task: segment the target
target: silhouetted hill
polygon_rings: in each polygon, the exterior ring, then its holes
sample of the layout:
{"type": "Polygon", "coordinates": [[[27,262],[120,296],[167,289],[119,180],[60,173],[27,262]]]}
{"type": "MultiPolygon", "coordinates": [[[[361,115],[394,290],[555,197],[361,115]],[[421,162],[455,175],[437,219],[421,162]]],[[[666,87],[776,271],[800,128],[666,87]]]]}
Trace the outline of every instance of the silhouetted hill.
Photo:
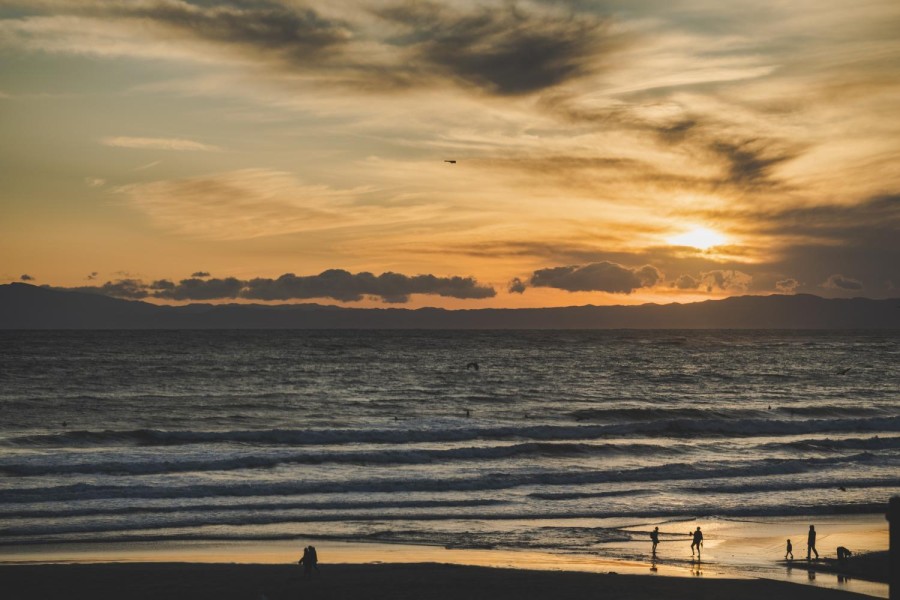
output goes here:
{"type": "Polygon", "coordinates": [[[225,305],[196,304],[174,307],[111,298],[93,294],[63,291],[17,283],[0,286],[0,329],[321,329],[550,329],[633,328],[682,329],[706,328],[731,329],[900,329],[900,299],[874,300],[862,298],[846,299],[825,299],[810,295],[745,296],[687,304],[624,306],[587,306],[556,308],[447,310],[434,308],[410,309],[391,308],[364,309],[306,304],[268,306],[231,304],[225,305]]]}

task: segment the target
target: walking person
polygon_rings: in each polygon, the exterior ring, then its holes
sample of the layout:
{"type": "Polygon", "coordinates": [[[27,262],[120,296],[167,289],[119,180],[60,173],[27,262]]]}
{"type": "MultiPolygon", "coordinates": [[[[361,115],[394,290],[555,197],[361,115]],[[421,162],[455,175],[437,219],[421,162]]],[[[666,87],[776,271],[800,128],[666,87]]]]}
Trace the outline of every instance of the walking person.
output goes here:
{"type": "Polygon", "coordinates": [[[659,543],[659,530],[658,526],[650,533],[650,537],[652,542],[652,555],[655,556],[658,543],[659,543]]]}
{"type": "Polygon", "coordinates": [[[310,547],[304,547],[303,552],[303,556],[298,562],[298,564],[302,565],[304,569],[304,578],[310,578],[312,573],[313,561],[310,551],[310,547]]]}
{"type": "Polygon", "coordinates": [[[811,558],[811,553],[815,553],[816,560],[818,561],[819,555],[816,549],[816,538],[817,534],[815,530],[814,525],[810,525],[809,529],[808,538],[808,543],[807,560],[809,561],[811,558]]]}
{"type": "Polygon", "coordinates": [[[790,539],[787,539],[786,548],[785,560],[787,560],[789,555],[790,556],[790,560],[793,560],[792,548],[792,544],[790,539]]]}
{"type": "Polygon", "coordinates": [[[701,547],[703,540],[703,535],[699,526],[698,526],[692,535],[693,535],[692,542],[691,546],[692,556],[694,555],[694,549],[696,546],[698,560],[700,556],[701,547]]]}
{"type": "Polygon", "coordinates": [[[314,569],[317,575],[319,574],[318,561],[317,552],[314,546],[310,545],[308,549],[309,549],[310,563],[311,563],[310,570],[314,569]]]}

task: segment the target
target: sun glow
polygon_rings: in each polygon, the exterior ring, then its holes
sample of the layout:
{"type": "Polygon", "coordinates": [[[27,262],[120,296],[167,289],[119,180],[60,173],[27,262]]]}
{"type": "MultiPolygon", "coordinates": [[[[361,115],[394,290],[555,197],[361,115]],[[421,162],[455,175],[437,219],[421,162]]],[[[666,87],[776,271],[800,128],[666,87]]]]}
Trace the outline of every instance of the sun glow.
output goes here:
{"type": "Polygon", "coordinates": [[[700,227],[696,227],[686,232],[666,239],[669,244],[677,246],[687,246],[703,250],[722,245],[726,242],[726,238],[721,234],[707,228],[700,227]]]}

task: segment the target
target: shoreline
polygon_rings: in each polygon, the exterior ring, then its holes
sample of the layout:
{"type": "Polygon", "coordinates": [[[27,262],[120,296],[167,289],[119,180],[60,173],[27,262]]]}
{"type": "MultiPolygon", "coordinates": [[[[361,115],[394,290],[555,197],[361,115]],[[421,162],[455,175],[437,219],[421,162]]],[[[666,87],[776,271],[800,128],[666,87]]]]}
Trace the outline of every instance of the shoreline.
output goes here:
{"type": "MultiPolygon", "coordinates": [[[[484,568],[576,574],[615,575],[657,580],[681,579],[779,582],[803,588],[829,589],[887,599],[888,585],[870,580],[864,571],[837,574],[827,559],[839,544],[855,549],[854,564],[887,549],[887,523],[882,514],[865,515],[776,518],[760,518],[753,520],[703,519],[689,522],[669,521],[641,522],[622,527],[634,534],[631,540],[599,544],[595,552],[569,553],[536,549],[467,549],[362,540],[344,540],[312,535],[276,540],[226,540],[95,542],[0,546],[0,568],[30,567],[50,569],[67,565],[163,565],[168,564],[294,567],[305,545],[316,545],[322,566],[352,566],[433,564],[452,565],[462,568],[484,568]],[[820,531],[821,561],[809,563],[801,559],[788,563],[782,562],[784,536],[799,531],[812,520],[820,531]],[[687,532],[700,524],[706,536],[702,562],[691,558],[687,532]],[[650,555],[649,531],[656,525],[670,536],[660,543],[656,560],[650,555]]],[[[533,521],[532,527],[560,525],[556,522],[533,521]]],[[[795,552],[799,552],[801,544],[795,544],[795,552]]]]}
{"type": "MultiPolygon", "coordinates": [[[[754,519],[636,520],[617,525],[627,536],[621,540],[597,543],[586,553],[537,548],[501,548],[479,549],[361,540],[343,540],[312,534],[275,540],[203,540],[201,530],[196,540],[66,542],[26,545],[0,545],[0,568],[30,567],[51,569],[68,565],[140,565],[186,564],[252,565],[288,568],[295,566],[305,545],[317,546],[321,566],[437,564],[528,571],[636,576],[649,579],[760,580],[799,584],[804,588],[831,589],[887,599],[889,587],[864,570],[836,572],[830,559],[840,544],[854,550],[854,558],[845,564],[877,569],[877,554],[888,549],[888,524],[883,514],[861,515],[826,515],[797,517],[759,517],[754,519]],[[806,550],[800,540],[808,523],[815,523],[820,535],[818,549],[823,560],[808,563],[798,555],[806,550]],[[702,561],[691,557],[689,532],[700,525],[705,535],[702,561]],[[663,537],[655,557],[651,556],[649,533],[657,525],[663,537]],[[785,537],[792,536],[797,559],[789,563],[783,561],[785,537]]],[[[528,527],[594,527],[611,523],[594,519],[527,521],[528,527]]]]}
{"type": "Polygon", "coordinates": [[[731,600],[757,600],[761,597],[789,597],[795,600],[817,600],[864,599],[868,597],[851,592],[763,579],[741,579],[690,577],[655,577],[643,575],[587,573],[429,563],[323,564],[319,573],[307,579],[297,565],[198,563],[123,563],[0,565],[0,579],[9,598],[64,597],[74,600],[110,600],[122,598],[161,598],[278,600],[300,596],[306,599],[420,598],[432,600],[456,600],[460,598],[502,600],[519,600],[526,598],[582,599],[596,596],[600,589],[604,598],[641,600],[654,598],[687,599],[727,597],[731,600]]]}

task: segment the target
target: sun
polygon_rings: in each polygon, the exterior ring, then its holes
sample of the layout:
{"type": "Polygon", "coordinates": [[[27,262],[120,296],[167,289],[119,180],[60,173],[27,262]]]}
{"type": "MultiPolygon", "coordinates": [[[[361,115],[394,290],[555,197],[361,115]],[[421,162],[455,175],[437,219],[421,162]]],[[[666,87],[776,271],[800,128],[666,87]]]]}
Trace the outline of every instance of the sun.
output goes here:
{"type": "Polygon", "coordinates": [[[726,242],[726,238],[721,234],[710,229],[702,227],[694,227],[694,228],[678,235],[671,237],[666,240],[669,244],[677,246],[687,246],[703,250],[707,250],[713,247],[722,245],[726,242]]]}

